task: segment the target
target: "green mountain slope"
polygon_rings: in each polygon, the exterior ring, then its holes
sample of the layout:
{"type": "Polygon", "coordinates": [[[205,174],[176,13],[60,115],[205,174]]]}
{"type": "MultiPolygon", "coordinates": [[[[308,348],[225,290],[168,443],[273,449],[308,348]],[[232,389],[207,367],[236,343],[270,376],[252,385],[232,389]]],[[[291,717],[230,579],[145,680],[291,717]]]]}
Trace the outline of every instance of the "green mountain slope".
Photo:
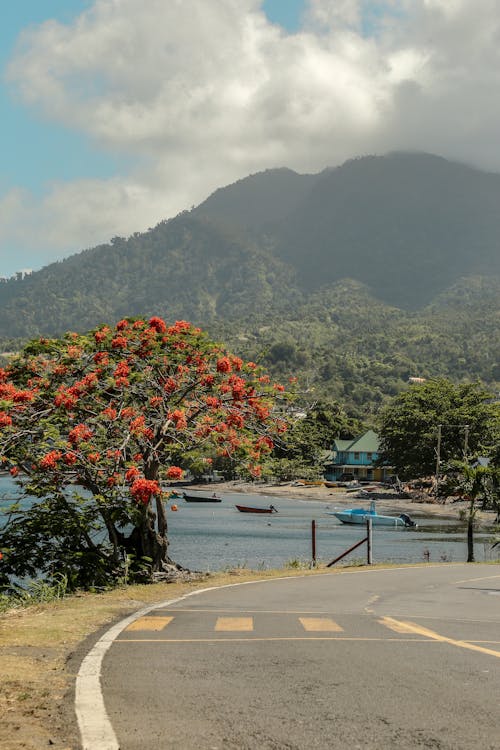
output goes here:
{"type": "Polygon", "coordinates": [[[0,283],[0,335],[4,350],[12,350],[12,340],[59,334],[67,330],[83,330],[127,316],[163,315],[167,320],[189,319],[245,356],[263,361],[277,377],[298,376],[311,397],[333,397],[343,401],[353,411],[365,414],[377,409],[382,401],[404,387],[409,376],[448,376],[455,380],[479,378],[498,391],[500,384],[500,175],[488,174],[431,155],[393,154],[386,157],[364,157],[315,175],[300,175],[288,169],[268,170],[218,190],[201,205],[149,230],[77,254],[21,280],[0,283]]]}

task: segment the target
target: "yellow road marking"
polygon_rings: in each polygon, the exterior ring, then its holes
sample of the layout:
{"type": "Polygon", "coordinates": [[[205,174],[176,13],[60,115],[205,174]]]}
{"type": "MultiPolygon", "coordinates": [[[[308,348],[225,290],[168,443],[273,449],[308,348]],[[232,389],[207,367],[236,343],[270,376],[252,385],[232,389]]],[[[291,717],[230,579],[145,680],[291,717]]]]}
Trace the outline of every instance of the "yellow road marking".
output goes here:
{"type": "Polygon", "coordinates": [[[437,633],[415,623],[396,620],[390,617],[383,617],[378,622],[396,632],[408,634],[412,633],[417,635],[424,636],[436,641],[450,644],[462,648],[480,652],[500,658],[500,651],[485,648],[466,641],[452,639],[437,633]]]}
{"type": "Polygon", "coordinates": [[[336,636],[292,636],[288,637],[268,637],[200,638],[185,639],[179,638],[167,639],[163,638],[153,639],[143,638],[145,639],[124,639],[116,638],[113,643],[131,644],[138,643],[149,643],[154,644],[171,643],[180,643],[184,644],[193,643],[232,643],[245,642],[249,643],[256,642],[306,641],[311,641],[315,642],[324,641],[374,642],[415,643],[423,643],[432,645],[436,642],[425,638],[413,638],[409,639],[401,638],[358,637],[336,636]]]}
{"type": "Polygon", "coordinates": [[[141,617],[129,625],[126,629],[126,631],[158,631],[162,630],[174,619],[172,616],[166,617],[157,617],[151,616],[149,617],[141,617]]]}
{"type": "Polygon", "coordinates": [[[500,578],[500,575],[488,575],[490,576],[486,576],[477,578],[470,578],[452,582],[454,584],[458,584],[474,582],[492,579],[493,578],[500,578]]]}
{"type": "Polygon", "coordinates": [[[253,617],[218,617],[215,628],[216,631],[253,631],[253,617]]]}
{"type": "Polygon", "coordinates": [[[298,617],[299,620],[306,631],[311,632],[343,632],[343,628],[330,618],[320,618],[298,617]]]}

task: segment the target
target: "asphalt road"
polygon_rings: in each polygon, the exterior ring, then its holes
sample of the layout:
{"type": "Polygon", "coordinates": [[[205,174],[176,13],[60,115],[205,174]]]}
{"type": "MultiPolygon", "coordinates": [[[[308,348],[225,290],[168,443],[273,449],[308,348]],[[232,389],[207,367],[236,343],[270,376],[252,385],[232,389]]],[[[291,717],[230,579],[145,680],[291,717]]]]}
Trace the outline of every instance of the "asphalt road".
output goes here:
{"type": "Polygon", "coordinates": [[[105,709],[118,743],[87,741],[92,750],[169,750],[337,749],[432,748],[442,750],[500,750],[500,570],[498,566],[456,564],[385,570],[364,570],[311,577],[274,580],[206,591],[151,611],[115,630],[107,644],[100,669],[105,709]]]}

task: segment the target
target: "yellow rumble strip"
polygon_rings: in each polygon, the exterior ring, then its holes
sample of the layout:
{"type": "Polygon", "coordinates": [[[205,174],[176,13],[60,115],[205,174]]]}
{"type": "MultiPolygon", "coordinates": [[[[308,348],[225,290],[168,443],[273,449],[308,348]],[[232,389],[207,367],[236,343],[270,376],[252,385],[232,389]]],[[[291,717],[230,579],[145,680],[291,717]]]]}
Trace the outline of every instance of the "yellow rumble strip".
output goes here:
{"type": "Polygon", "coordinates": [[[253,631],[253,617],[218,617],[215,628],[216,631],[253,631]]]}
{"type": "Polygon", "coordinates": [[[174,618],[172,615],[167,617],[142,617],[135,621],[126,628],[126,631],[159,631],[164,629],[174,618]]]}
{"type": "Polygon", "coordinates": [[[330,618],[314,618],[300,617],[299,619],[304,629],[309,632],[342,632],[343,628],[330,618]]]}

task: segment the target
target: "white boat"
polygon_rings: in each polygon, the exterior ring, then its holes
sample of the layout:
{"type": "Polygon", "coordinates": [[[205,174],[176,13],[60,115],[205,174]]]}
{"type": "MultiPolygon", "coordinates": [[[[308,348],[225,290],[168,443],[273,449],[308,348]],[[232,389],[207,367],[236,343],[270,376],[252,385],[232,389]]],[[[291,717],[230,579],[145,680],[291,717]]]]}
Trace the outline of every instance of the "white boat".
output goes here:
{"type": "Polygon", "coordinates": [[[345,511],[338,511],[327,513],[333,515],[343,523],[348,524],[365,524],[367,519],[371,519],[374,526],[401,527],[415,527],[416,523],[408,515],[403,513],[398,516],[393,516],[379,515],[376,510],[374,501],[372,501],[369,509],[357,508],[346,509],[345,511]]]}

